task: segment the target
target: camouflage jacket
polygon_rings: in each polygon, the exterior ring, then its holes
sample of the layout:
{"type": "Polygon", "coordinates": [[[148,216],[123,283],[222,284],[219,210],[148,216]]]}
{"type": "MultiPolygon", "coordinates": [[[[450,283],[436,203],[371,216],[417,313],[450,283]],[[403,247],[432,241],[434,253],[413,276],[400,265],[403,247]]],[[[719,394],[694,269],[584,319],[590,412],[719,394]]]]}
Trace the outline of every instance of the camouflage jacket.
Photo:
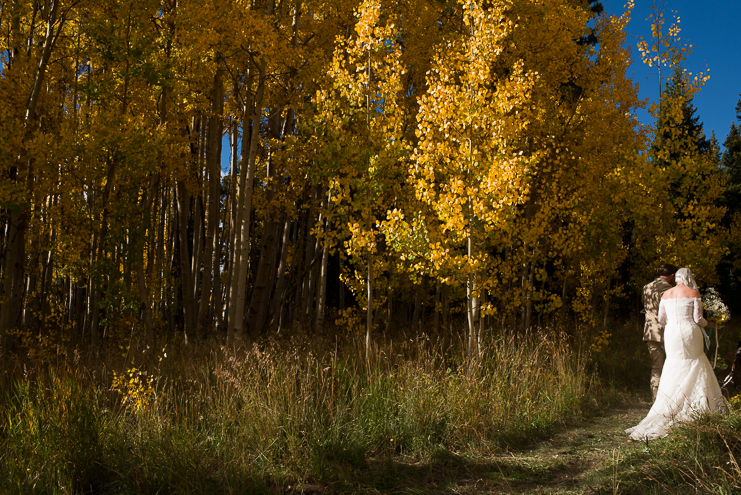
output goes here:
{"type": "Polygon", "coordinates": [[[643,341],[650,341],[663,342],[663,328],[658,319],[658,315],[660,302],[663,293],[672,287],[669,282],[659,277],[645,286],[644,285],[642,299],[644,307],[645,319],[644,332],[643,341]]]}

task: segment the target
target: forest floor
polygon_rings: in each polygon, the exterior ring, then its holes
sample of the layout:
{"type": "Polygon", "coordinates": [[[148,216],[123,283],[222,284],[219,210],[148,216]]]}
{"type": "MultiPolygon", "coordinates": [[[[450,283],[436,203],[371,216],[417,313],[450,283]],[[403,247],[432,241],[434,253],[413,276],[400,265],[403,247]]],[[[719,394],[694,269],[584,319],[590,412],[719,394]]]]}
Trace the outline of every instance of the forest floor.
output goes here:
{"type": "Polygon", "coordinates": [[[603,494],[620,492],[618,462],[643,447],[629,439],[624,430],[638,423],[650,409],[650,403],[643,397],[630,396],[620,403],[590,418],[559,428],[548,438],[520,450],[512,450],[494,455],[471,457],[447,453],[439,455],[431,461],[406,460],[398,457],[372,460],[368,470],[363,473],[358,472],[338,473],[341,480],[331,486],[304,486],[296,492],[313,493],[327,493],[442,494],[603,494]]]}

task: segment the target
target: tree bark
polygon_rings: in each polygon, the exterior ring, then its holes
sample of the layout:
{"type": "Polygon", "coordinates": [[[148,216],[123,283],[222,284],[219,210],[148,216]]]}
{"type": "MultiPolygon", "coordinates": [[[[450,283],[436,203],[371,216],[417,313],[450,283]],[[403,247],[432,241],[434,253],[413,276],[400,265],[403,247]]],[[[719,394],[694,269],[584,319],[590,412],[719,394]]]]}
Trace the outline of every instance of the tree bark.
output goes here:
{"type": "Polygon", "coordinates": [[[434,309],[433,329],[435,336],[439,335],[440,321],[440,311],[441,289],[441,284],[437,282],[435,290],[434,309]]]}
{"type": "Polygon", "coordinates": [[[292,221],[286,217],[284,224],[281,245],[280,256],[276,278],[275,291],[273,298],[272,319],[271,326],[277,326],[278,332],[282,328],[286,296],[286,276],[288,252],[290,241],[290,234],[292,221]]]}
{"type": "MultiPolygon", "coordinates": [[[[322,255],[318,280],[318,285],[316,307],[315,334],[319,336],[323,335],[326,306],[326,287],[327,279],[328,257],[328,248],[325,240],[325,244],[321,246],[322,251],[322,255]]],[[[324,231],[326,235],[328,226],[326,220],[324,222],[324,231]]]]}
{"type": "Polygon", "coordinates": [[[365,355],[366,365],[370,367],[371,338],[372,322],[372,255],[369,247],[367,255],[367,276],[366,280],[367,294],[366,331],[365,342],[365,355]]]}
{"type": "Polygon", "coordinates": [[[421,310],[422,306],[421,299],[421,287],[417,287],[417,290],[415,290],[414,303],[414,308],[412,322],[412,328],[418,333],[421,329],[421,310]]]}
{"type": "Polygon", "coordinates": [[[277,238],[275,234],[276,226],[276,221],[268,221],[265,226],[260,245],[260,256],[254,281],[251,299],[247,313],[248,332],[253,336],[258,336],[264,329],[266,318],[266,302],[269,298],[270,292],[270,274],[275,269],[274,260],[275,246],[277,238]]]}
{"type": "Polygon", "coordinates": [[[12,212],[9,216],[9,227],[7,231],[7,245],[4,271],[3,296],[3,303],[0,312],[0,328],[2,339],[3,353],[7,351],[11,343],[11,339],[8,331],[19,326],[21,322],[21,313],[22,301],[21,297],[25,275],[24,265],[25,257],[25,237],[26,231],[25,226],[19,228],[22,222],[20,213],[12,212]]]}
{"type": "Polygon", "coordinates": [[[178,222],[178,233],[180,281],[184,319],[183,330],[185,343],[189,344],[189,339],[193,334],[194,321],[193,308],[193,286],[189,245],[187,233],[190,204],[190,196],[184,181],[178,181],[177,186],[178,222]]]}
{"type": "MultiPolygon", "coordinates": [[[[309,210],[308,217],[308,223],[306,228],[305,245],[304,268],[302,273],[301,290],[301,310],[295,317],[300,320],[302,327],[306,321],[306,317],[310,312],[311,305],[310,303],[313,299],[311,278],[313,274],[312,265],[315,254],[316,242],[315,236],[311,234],[315,224],[314,212],[309,210]]],[[[316,201],[316,194],[314,194],[313,201],[316,201]]]]}
{"type": "Polygon", "coordinates": [[[532,323],[532,311],[533,307],[532,296],[534,281],[534,265],[531,261],[528,265],[528,275],[526,289],[526,304],[525,327],[526,332],[531,329],[532,323]]]}
{"type": "Polygon", "coordinates": [[[393,313],[393,292],[389,289],[388,293],[387,310],[387,318],[385,328],[387,334],[390,332],[393,313]]]}
{"type": "Polygon", "coordinates": [[[602,330],[605,331],[607,327],[609,311],[610,298],[611,294],[611,287],[612,277],[608,278],[608,279],[605,297],[605,306],[604,310],[602,330]]]}
{"type": "MultiPolygon", "coordinates": [[[[219,214],[220,210],[221,172],[220,166],[223,130],[222,118],[224,105],[224,88],[222,80],[222,72],[220,60],[214,78],[212,90],[211,115],[209,120],[207,134],[207,157],[206,161],[209,177],[209,190],[208,221],[203,262],[203,270],[198,318],[198,331],[204,337],[210,327],[208,310],[212,298],[216,296],[212,291],[212,275],[214,264],[213,256],[217,249],[219,214]]],[[[214,289],[216,288],[214,276],[214,289]]]]}
{"type": "MultiPolygon", "coordinates": [[[[144,267],[144,255],[146,244],[146,233],[149,229],[151,218],[151,212],[153,200],[158,191],[159,175],[155,173],[150,180],[143,202],[143,211],[144,221],[141,229],[145,236],[141,243],[141,249],[137,248],[138,252],[136,267],[140,310],[145,324],[145,341],[146,345],[151,347],[153,339],[153,323],[151,309],[149,299],[149,293],[146,281],[146,275],[144,267]]],[[[154,254],[150,252],[149,254],[150,258],[154,254]]]]}
{"type": "Polygon", "coordinates": [[[244,109],[245,121],[245,129],[242,150],[242,166],[245,170],[240,172],[240,200],[241,206],[236,227],[240,229],[238,250],[240,254],[234,270],[232,284],[232,294],[236,294],[236,298],[230,302],[228,341],[230,346],[235,339],[241,341],[245,307],[245,294],[249,252],[250,219],[256,158],[259,141],[260,121],[265,83],[265,61],[261,61],[258,77],[258,87],[252,108],[246,105],[244,109]],[[246,138],[248,126],[246,116],[249,111],[252,111],[249,142],[246,138]]]}
{"type": "MultiPolygon", "coordinates": [[[[242,174],[247,172],[245,167],[239,167],[238,128],[238,121],[234,118],[232,125],[230,189],[229,232],[229,253],[226,286],[226,314],[224,320],[227,330],[227,340],[233,338],[232,314],[230,310],[233,306],[233,302],[236,298],[236,286],[234,282],[239,271],[238,264],[238,257],[241,253],[240,245],[241,227],[241,216],[243,195],[239,194],[238,187],[243,184],[242,174]]],[[[247,113],[245,104],[243,113],[246,131],[247,113]]]]}

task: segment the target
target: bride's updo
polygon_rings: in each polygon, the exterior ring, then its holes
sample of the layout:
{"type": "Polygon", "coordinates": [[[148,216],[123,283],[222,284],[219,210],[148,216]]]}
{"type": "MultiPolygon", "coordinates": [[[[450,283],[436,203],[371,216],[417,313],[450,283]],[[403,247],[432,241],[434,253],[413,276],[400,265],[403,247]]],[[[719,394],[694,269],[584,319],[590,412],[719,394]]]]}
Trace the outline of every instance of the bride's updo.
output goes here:
{"type": "Polygon", "coordinates": [[[689,288],[697,290],[698,286],[690,269],[688,268],[680,268],[675,274],[675,280],[677,283],[681,282],[689,288]]]}

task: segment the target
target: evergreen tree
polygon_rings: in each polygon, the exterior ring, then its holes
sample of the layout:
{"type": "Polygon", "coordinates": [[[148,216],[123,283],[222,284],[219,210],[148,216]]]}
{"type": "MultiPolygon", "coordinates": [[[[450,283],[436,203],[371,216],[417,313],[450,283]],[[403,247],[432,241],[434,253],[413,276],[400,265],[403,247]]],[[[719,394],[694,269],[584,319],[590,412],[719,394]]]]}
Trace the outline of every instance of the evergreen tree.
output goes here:
{"type": "MultiPolygon", "coordinates": [[[[731,304],[738,299],[741,288],[739,281],[741,270],[741,229],[738,228],[741,224],[741,127],[734,121],[724,143],[725,149],[722,153],[720,163],[725,182],[725,189],[721,201],[726,210],[722,223],[729,228],[730,235],[728,251],[718,268],[721,281],[721,292],[728,297],[731,304]]],[[[736,105],[736,119],[741,125],[741,99],[736,105]]],[[[734,311],[738,309],[738,304],[730,308],[734,311]]]]}
{"type": "MultiPolygon", "coordinates": [[[[739,211],[741,200],[741,129],[734,121],[724,143],[725,150],[722,154],[721,159],[721,164],[726,181],[726,188],[724,196],[724,201],[725,205],[728,209],[727,218],[731,218],[734,212],[739,211]]],[[[741,98],[736,105],[736,118],[741,125],[741,98]]]]}
{"type": "Polygon", "coordinates": [[[659,153],[666,141],[679,141],[693,143],[696,147],[694,151],[700,154],[705,154],[712,151],[713,147],[711,140],[707,139],[704,133],[703,126],[692,102],[693,98],[687,92],[687,86],[683,80],[684,71],[678,64],[674,69],[673,75],[667,82],[661,96],[662,102],[681,100],[680,113],[677,113],[677,107],[670,105],[662,105],[659,113],[656,136],[652,148],[652,157],[662,162],[675,161],[680,157],[680,150],[671,150],[668,155],[659,153]]]}
{"type": "Polygon", "coordinates": [[[717,266],[727,251],[728,230],[723,223],[725,209],[722,205],[723,191],[723,182],[718,155],[717,143],[706,137],[692,100],[707,77],[702,75],[693,77],[676,63],[673,67],[673,74],[662,92],[660,104],[654,107],[656,121],[655,138],[650,150],[651,169],[655,181],[651,195],[654,201],[655,231],[650,233],[650,229],[645,229],[638,234],[638,242],[654,245],[656,260],[668,259],[676,264],[692,266],[702,284],[715,284],[718,280],[717,266]]]}

